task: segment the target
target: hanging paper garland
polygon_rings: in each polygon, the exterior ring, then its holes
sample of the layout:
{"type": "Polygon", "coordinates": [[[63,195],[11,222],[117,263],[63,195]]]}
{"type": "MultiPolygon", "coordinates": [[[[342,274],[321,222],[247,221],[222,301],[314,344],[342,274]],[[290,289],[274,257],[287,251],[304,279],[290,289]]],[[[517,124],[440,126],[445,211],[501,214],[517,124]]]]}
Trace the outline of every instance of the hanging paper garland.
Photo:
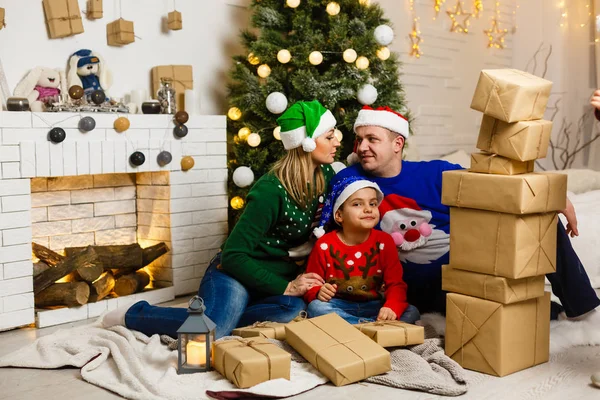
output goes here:
{"type": "Polygon", "coordinates": [[[181,159],[181,167],[183,171],[187,171],[194,167],[195,162],[192,156],[186,156],[181,159]]]}
{"type": "Polygon", "coordinates": [[[157,157],[157,161],[158,165],[162,167],[168,165],[172,160],[172,154],[168,151],[165,150],[160,152],[157,157]]]}
{"type": "Polygon", "coordinates": [[[66,133],[64,129],[56,127],[54,128],[53,128],[49,131],[48,138],[51,142],[56,144],[64,141],[66,137],[66,133]]]}
{"type": "Polygon", "coordinates": [[[114,122],[114,129],[119,133],[121,133],[129,129],[130,125],[130,121],[127,118],[123,117],[118,117],[114,122]]]}
{"type": "Polygon", "coordinates": [[[145,161],[145,156],[142,152],[138,151],[136,151],[130,155],[129,159],[130,163],[134,166],[141,166],[145,161]]]}
{"type": "Polygon", "coordinates": [[[87,116],[82,118],[81,118],[78,124],[78,127],[80,131],[84,133],[92,131],[96,126],[96,122],[93,117],[87,116]]]}
{"type": "Polygon", "coordinates": [[[182,124],[178,124],[174,127],[173,131],[174,135],[178,138],[182,138],[186,136],[188,133],[188,127],[182,124]]]}

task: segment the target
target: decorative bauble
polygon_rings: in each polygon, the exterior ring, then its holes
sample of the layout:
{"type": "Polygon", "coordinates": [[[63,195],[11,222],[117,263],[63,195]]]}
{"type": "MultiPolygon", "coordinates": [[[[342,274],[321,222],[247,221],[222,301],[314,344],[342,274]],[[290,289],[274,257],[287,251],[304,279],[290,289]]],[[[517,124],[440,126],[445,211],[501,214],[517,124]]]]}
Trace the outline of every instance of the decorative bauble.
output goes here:
{"type": "Polygon", "coordinates": [[[231,199],[230,204],[233,209],[238,210],[243,208],[245,203],[243,199],[239,196],[236,196],[231,199]]]}
{"type": "Polygon", "coordinates": [[[158,165],[162,167],[168,165],[172,160],[172,154],[168,151],[164,150],[166,151],[161,151],[157,156],[157,161],[158,165]]]}
{"type": "Polygon", "coordinates": [[[340,13],[340,5],[336,2],[329,2],[326,7],[326,11],[329,15],[334,16],[340,13]]]}
{"type": "Polygon", "coordinates": [[[99,105],[103,103],[106,99],[106,97],[105,93],[101,90],[97,90],[91,93],[91,100],[94,104],[99,105]]]}
{"type": "Polygon", "coordinates": [[[145,161],[145,156],[142,152],[138,151],[136,151],[130,155],[129,159],[130,163],[134,166],[141,166],[145,161]]]}
{"type": "Polygon", "coordinates": [[[394,37],[394,33],[391,27],[387,25],[379,25],[374,32],[374,36],[377,43],[383,46],[389,45],[392,41],[394,37]]]}
{"type": "Polygon", "coordinates": [[[281,140],[281,134],[280,136],[281,128],[282,127],[278,126],[273,130],[273,135],[276,140],[281,140]]]}
{"type": "Polygon", "coordinates": [[[276,114],[281,114],[286,110],[288,103],[287,97],[283,93],[279,92],[273,92],[268,95],[266,99],[266,107],[271,113],[276,114]]]}
{"type": "Polygon", "coordinates": [[[370,0],[359,0],[359,4],[363,6],[368,7],[370,4],[370,0]]]}
{"type": "Polygon", "coordinates": [[[331,163],[331,166],[335,172],[337,175],[337,173],[347,167],[346,166],[343,162],[338,161],[331,163]]]}
{"type": "Polygon", "coordinates": [[[186,136],[188,133],[188,127],[183,124],[178,124],[174,127],[173,131],[174,135],[178,138],[182,138],[186,136]]]}
{"type": "Polygon", "coordinates": [[[309,62],[313,65],[317,65],[321,64],[323,60],[323,56],[321,52],[317,51],[314,51],[309,54],[309,62]]]}
{"type": "Polygon", "coordinates": [[[247,58],[248,62],[252,65],[257,65],[260,63],[260,59],[256,56],[255,57],[254,53],[249,53],[247,58]]]}
{"type": "Polygon", "coordinates": [[[118,117],[114,122],[114,129],[119,133],[121,133],[129,129],[130,125],[130,121],[127,118],[123,117],[118,117]]]}
{"type": "Polygon", "coordinates": [[[259,66],[257,70],[258,75],[262,78],[266,78],[270,75],[271,71],[271,69],[267,64],[263,64],[259,66]]]}
{"type": "Polygon", "coordinates": [[[288,63],[291,59],[291,54],[288,49],[283,49],[279,51],[277,55],[277,58],[280,63],[284,64],[288,63]]]}
{"type": "Polygon", "coordinates": [[[78,127],[81,132],[88,132],[92,131],[95,127],[96,123],[93,117],[89,116],[85,116],[87,117],[84,117],[79,120],[78,127]]]}
{"type": "Polygon", "coordinates": [[[364,105],[370,105],[374,103],[377,99],[378,95],[378,91],[373,85],[369,84],[364,84],[357,92],[357,98],[360,103],[364,105]]]}
{"type": "Polygon", "coordinates": [[[74,85],[69,88],[68,93],[71,98],[77,100],[82,98],[84,94],[84,91],[82,87],[78,85],[74,85]]]}
{"type": "Polygon", "coordinates": [[[350,48],[351,49],[346,49],[343,53],[343,59],[348,63],[352,63],[356,61],[357,57],[358,56],[356,51],[355,50],[350,48]]]}
{"type": "Polygon", "coordinates": [[[301,1],[302,0],[286,0],[286,3],[288,7],[293,8],[297,8],[299,5],[301,1]]]}
{"type": "Polygon", "coordinates": [[[252,147],[256,147],[260,144],[261,140],[261,138],[259,134],[255,133],[252,133],[248,136],[247,141],[248,145],[252,147]]]}
{"type": "Polygon", "coordinates": [[[356,63],[357,68],[361,70],[367,69],[369,66],[369,61],[366,57],[362,56],[361,56],[357,58],[356,63]]]}
{"type": "Polygon", "coordinates": [[[334,135],[339,142],[342,142],[343,138],[343,133],[339,130],[336,128],[334,131],[334,135]]]}
{"type": "Polygon", "coordinates": [[[238,131],[238,135],[239,139],[244,140],[250,135],[251,131],[248,127],[243,127],[238,131]]]}
{"type": "Polygon", "coordinates": [[[379,48],[376,53],[377,57],[384,61],[390,58],[391,53],[388,47],[384,46],[380,48],[379,48]]]}
{"type": "Polygon", "coordinates": [[[239,108],[235,107],[231,107],[228,111],[228,117],[232,120],[238,120],[241,118],[242,114],[241,110],[239,108]]]}
{"type": "Polygon", "coordinates": [[[175,120],[180,124],[184,124],[188,122],[189,118],[189,114],[185,111],[181,110],[183,111],[178,111],[175,115],[175,120]]]}
{"type": "Polygon", "coordinates": [[[245,166],[241,166],[236,168],[233,174],[232,178],[235,185],[241,188],[247,187],[247,186],[251,185],[254,180],[254,174],[251,168],[245,166]]]}
{"type": "Polygon", "coordinates": [[[181,159],[181,167],[183,171],[187,171],[193,168],[195,163],[194,158],[190,156],[186,156],[181,159]]]}
{"type": "Polygon", "coordinates": [[[50,130],[48,134],[48,139],[53,143],[60,143],[64,141],[66,137],[66,133],[64,129],[57,127],[55,127],[50,130]]]}

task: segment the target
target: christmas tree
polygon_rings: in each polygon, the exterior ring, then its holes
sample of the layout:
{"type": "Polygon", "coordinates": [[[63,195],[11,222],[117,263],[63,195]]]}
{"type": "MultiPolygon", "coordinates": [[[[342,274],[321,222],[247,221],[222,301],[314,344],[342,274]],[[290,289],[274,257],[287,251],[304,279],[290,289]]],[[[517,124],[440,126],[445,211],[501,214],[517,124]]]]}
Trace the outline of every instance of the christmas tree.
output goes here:
{"type": "Polygon", "coordinates": [[[399,64],[397,56],[386,47],[393,39],[394,33],[381,8],[367,0],[253,0],[251,6],[252,13],[251,26],[256,29],[243,31],[241,35],[247,54],[236,56],[230,73],[228,125],[230,184],[230,222],[234,223],[243,210],[246,196],[253,182],[269,170],[285,151],[279,139],[279,128],[275,120],[290,105],[299,100],[318,100],[333,113],[338,123],[336,134],[342,143],[339,156],[343,161],[352,150],[354,141],[353,124],[359,110],[366,104],[374,107],[385,105],[409,117],[405,105],[404,92],[399,79],[399,64]]]}

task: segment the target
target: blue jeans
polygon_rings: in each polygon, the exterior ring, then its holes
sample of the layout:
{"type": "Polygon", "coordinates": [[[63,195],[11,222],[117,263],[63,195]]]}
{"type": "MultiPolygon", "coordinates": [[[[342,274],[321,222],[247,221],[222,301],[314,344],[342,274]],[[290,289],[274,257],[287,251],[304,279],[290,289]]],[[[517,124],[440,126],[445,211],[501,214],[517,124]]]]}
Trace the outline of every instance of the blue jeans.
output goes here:
{"type": "MultiPolygon", "coordinates": [[[[230,334],[233,329],[239,326],[246,326],[258,321],[269,321],[286,323],[292,320],[302,311],[306,310],[306,304],[301,297],[297,297],[282,295],[253,299],[247,289],[238,281],[217,268],[220,263],[220,252],[212,260],[201,282],[198,295],[203,298],[206,308],[206,314],[216,325],[216,339],[230,334]]],[[[124,317],[127,328],[139,331],[149,336],[156,334],[165,334],[175,338],[177,329],[182,325],[188,315],[186,308],[172,308],[153,306],[144,301],[140,301],[131,306],[124,317]]]]}
{"type": "MultiPolygon", "coordinates": [[[[310,302],[307,309],[308,317],[311,318],[331,313],[335,313],[351,324],[357,324],[363,322],[372,322],[376,320],[380,309],[384,304],[381,300],[376,300],[365,302],[360,302],[350,301],[334,298],[327,302],[316,299],[310,302]]],[[[420,314],[416,307],[409,305],[400,318],[401,322],[414,323],[420,319],[420,314]]]]}

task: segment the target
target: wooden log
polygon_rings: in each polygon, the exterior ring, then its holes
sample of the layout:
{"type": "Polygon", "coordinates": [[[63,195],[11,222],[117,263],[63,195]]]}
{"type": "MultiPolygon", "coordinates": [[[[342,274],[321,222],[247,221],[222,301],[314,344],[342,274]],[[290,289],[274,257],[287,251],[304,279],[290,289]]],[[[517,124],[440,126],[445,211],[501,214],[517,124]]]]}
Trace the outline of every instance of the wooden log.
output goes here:
{"type": "Polygon", "coordinates": [[[32,245],[32,251],[35,256],[41,261],[45,263],[51,267],[54,267],[63,260],[65,257],[43,246],[33,242],[32,245]]]}
{"type": "Polygon", "coordinates": [[[44,307],[65,305],[71,307],[80,306],[87,303],[90,293],[90,289],[87,283],[83,282],[64,282],[62,283],[55,283],[46,288],[35,295],[35,303],[36,307],[44,307]]]}
{"type": "Polygon", "coordinates": [[[89,303],[98,301],[102,299],[108,295],[114,289],[115,283],[115,279],[110,271],[105,271],[101,278],[91,284],[90,285],[90,295],[88,301],[89,303]]]}
{"type": "MultiPolygon", "coordinates": [[[[133,268],[140,269],[143,265],[143,251],[139,244],[135,243],[134,244],[122,245],[92,246],[96,252],[98,258],[98,262],[105,270],[125,268],[126,269],[133,268]]],[[[84,250],[84,247],[66,247],[64,253],[68,256],[75,254],[84,250]]]]}
{"type": "Polygon", "coordinates": [[[169,251],[168,247],[163,241],[157,244],[143,249],[142,252],[142,262],[141,266],[137,267],[129,268],[120,268],[115,274],[115,279],[125,275],[131,274],[140,269],[148,265],[169,251]]]}
{"type": "Polygon", "coordinates": [[[124,296],[128,295],[133,294],[140,291],[149,284],[150,278],[148,274],[144,271],[137,271],[134,273],[122,276],[116,280],[115,284],[114,291],[118,296],[124,296]]]}
{"type": "Polygon", "coordinates": [[[36,295],[66,275],[81,267],[94,263],[96,256],[94,249],[89,245],[86,250],[82,252],[65,258],[54,267],[43,272],[33,278],[34,292],[36,295]]]}
{"type": "Polygon", "coordinates": [[[44,262],[40,261],[36,263],[33,263],[33,276],[37,276],[38,275],[42,272],[50,268],[50,266],[44,262]]]}
{"type": "Polygon", "coordinates": [[[95,262],[79,267],[69,275],[71,275],[69,281],[84,281],[92,283],[98,279],[103,273],[104,269],[100,263],[95,262]]]}

